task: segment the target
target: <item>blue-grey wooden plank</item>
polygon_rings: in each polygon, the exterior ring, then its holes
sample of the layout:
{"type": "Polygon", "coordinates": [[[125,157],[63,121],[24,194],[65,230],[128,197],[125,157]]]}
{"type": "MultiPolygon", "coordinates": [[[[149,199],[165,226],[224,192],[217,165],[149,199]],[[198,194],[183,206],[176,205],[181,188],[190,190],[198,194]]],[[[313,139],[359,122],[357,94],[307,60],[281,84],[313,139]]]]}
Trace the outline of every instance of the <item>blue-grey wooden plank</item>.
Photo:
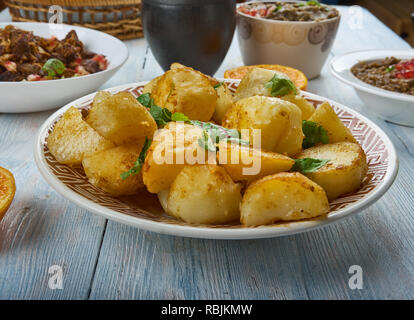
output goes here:
{"type": "MultiPolygon", "coordinates": [[[[414,147],[412,135],[414,130],[385,123],[366,110],[352,88],[345,86],[332,77],[326,65],[320,77],[310,82],[308,90],[329,97],[354,108],[370,118],[388,133],[395,144],[400,158],[400,173],[394,185],[384,197],[374,205],[357,215],[322,229],[303,234],[283,238],[247,241],[218,241],[180,238],[156,234],[135,229],[109,221],[105,235],[90,297],[96,299],[216,298],[221,299],[320,299],[340,298],[365,299],[397,298],[406,299],[414,298],[414,230],[413,221],[414,205],[412,184],[414,171],[413,164],[413,154],[406,151],[414,147]],[[351,265],[361,265],[364,273],[364,288],[360,290],[351,290],[348,285],[349,276],[348,270],[351,265]],[[405,140],[407,134],[412,138],[405,140]]],[[[331,56],[352,50],[371,48],[409,48],[407,44],[364,9],[362,11],[363,29],[350,30],[348,8],[340,8],[344,18],[331,56]]],[[[242,64],[236,41],[216,75],[221,76],[225,69],[242,64]]],[[[155,72],[158,76],[162,71],[150,53],[145,61],[147,69],[143,71],[144,79],[151,79],[155,72]]]]}

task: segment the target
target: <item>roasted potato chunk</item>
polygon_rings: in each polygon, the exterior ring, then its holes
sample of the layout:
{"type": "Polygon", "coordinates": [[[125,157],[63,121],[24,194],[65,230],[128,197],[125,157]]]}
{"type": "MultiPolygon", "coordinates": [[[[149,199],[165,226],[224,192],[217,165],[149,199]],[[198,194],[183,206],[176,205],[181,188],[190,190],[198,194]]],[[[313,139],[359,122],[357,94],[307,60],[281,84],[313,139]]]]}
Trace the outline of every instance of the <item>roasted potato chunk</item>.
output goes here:
{"type": "Polygon", "coordinates": [[[219,151],[217,155],[218,164],[224,167],[230,176],[235,181],[253,181],[268,175],[291,170],[294,163],[294,160],[284,155],[271,152],[267,152],[249,147],[223,141],[219,143],[219,151]]]}
{"type": "Polygon", "coordinates": [[[141,188],[144,187],[141,174],[132,175],[123,180],[120,175],[132,168],[141,151],[143,144],[134,144],[132,145],[125,145],[102,151],[91,156],[84,157],[82,164],[90,183],[99,188],[115,196],[129,195],[134,194],[141,188]]]}
{"type": "Polygon", "coordinates": [[[114,144],[109,140],[103,137],[97,132],[87,123],[82,118],[82,113],[77,109],[71,106],[64,114],[61,119],[57,121],[52,132],[49,135],[47,139],[49,150],[59,163],[74,165],[80,164],[84,156],[88,156],[98,152],[104,150],[114,147],[114,144]]]}
{"type": "Polygon", "coordinates": [[[208,80],[212,86],[214,86],[219,83],[219,81],[213,77],[208,75],[204,74],[201,72],[192,68],[181,64],[176,62],[175,62],[170,65],[170,70],[180,69],[184,69],[189,70],[196,72],[208,80]]]}
{"type": "Polygon", "coordinates": [[[217,103],[215,109],[215,111],[213,115],[213,120],[220,125],[225,114],[233,105],[233,98],[231,93],[227,87],[228,86],[224,83],[219,86],[216,90],[218,97],[217,103]]]}
{"type": "Polygon", "coordinates": [[[167,71],[158,81],[156,85],[152,90],[151,95],[156,105],[164,107],[173,112],[181,112],[193,120],[197,120],[206,121],[210,120],[214,112],[218,97],[215,90],[208,80],[197,72],[189,69],[180,68],[167,71]]]}
{"type": "Polygon", "coordinates": [[[203,137],[203,130],[193,125],[173,122],[166,126],[155,134],[151,146],[148,150],[142,170],[143,180],[149,192],[153,193],[157,193],[164,189],[168,189],[177,175],[185,165],[190,165],[216,162],[215,156],[215,152],[210,152],[200,147],[198,140],[203,137]]]}
{"type": "Polygon", "coordinates": [[[277,71],[266,69],[259,68],[255,68],[248,71],[248,73],[244,76],[235,92],[234,99],[235,102],[248,97],[257,96],[271,96],[271,89],[265,87],[265,84],[271,80],[275,74],[282,78],[288,79],[290,80],[288,76],[284,74],[277,71]]]}
{"type": "Polygon", "coordinates": [[[112,141],[118,145],[129,144],[133,143],[138,144],[145,140],[145,137],[152,137],[157,128],[156,123],[147,109],[139,103],[135,97],[130,92],[121,92],[104,98],[94,99],[92,106],[86,118],[86,122],[89,124],[104,137],[112,141]]]}
{"type": "Polygon", "coordinates": [[[366,175],[367,171],[367,165],[366,156],[362,148],[357,143],[343,142],[338,143],[315,146],[301,152],[297,157],[298,159],[307,158],[312,158],[330,160],[324,166],[311,173],[303,173],[309,178],[324,188],[329,200],[333,200],[342,195],[358,190],[361,186],[362,182],[366,175]]]}
{"type": "Polygon", "coordinates": [[[239,210],[239,206],[241,199],[241,185],[234,183],[230,177],[222,167],[215,165],[202,165],[200,166],[185,166],[176,177],[169,191],[166,208],[168,214],[172,215],[189,223],[208,224],[221,224],[231,222],[239,219],[240,215],[239,210]]]}
{"type": "Polygon", "coordinates": [[[323,127],[328,133],[329,139],[329,143],[332,143],[345,141],[357,143],[351,132],[341,121],[327,101],[318,106],[313,114],[309,119],[309,120],[317,123],[323,127]]]}
{"type": "Polygon", "coordinates": [[[287,101],[288,101],[296,105],[302,112],[302,120],[308,120],[312,115],[315,111],[315,108],[313,104],[308,101],[303,97],[298,95],[287,95],[280,98],[287,101]]]}
{"type": "Polygon", "coordinates": [[[279,173],[265,177],[251,184],[246,190],[243,197],[240,208],[241,212],[241,222],[246,226],[256,226],[270,224],[279,221],[291,221],[311,218],[323,215],[329,213],[329,206],[326,194],[322,187],[306,177],[299,173],[279,173]]]}
{"type": "Polygon", "coordinates": [[[245,129],[249,129],[249,139],[250,143],[254,142],[254,129],[260,129],[261,144],[261,148],[266,151],[270,151],[280,153],[286,153],[290,156],[295,154],[301,151],[303,138],[302,125],[302,114],[300,109],[295,105],[289,102],[275,97],[253,96],[238,101],[226,114],[223,119],[222,125],[225,127],[240,130],[245,129]]]}
{"type": "Polygon", "coordinates": [[[150,81],[145,85],[144,86],[142,94],[149,93],[151,93],[153,89],[156,85],[158,81],[161,77],[161,76],[155,78],[150,81]]]}

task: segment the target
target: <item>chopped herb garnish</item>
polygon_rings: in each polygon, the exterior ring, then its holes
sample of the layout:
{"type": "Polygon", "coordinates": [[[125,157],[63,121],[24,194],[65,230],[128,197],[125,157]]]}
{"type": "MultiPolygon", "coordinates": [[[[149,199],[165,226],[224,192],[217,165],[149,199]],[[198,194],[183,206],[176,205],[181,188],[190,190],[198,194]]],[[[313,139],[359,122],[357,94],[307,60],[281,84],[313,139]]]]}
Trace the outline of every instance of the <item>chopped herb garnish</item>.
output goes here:
{"type": "Polygon", "coordinates": [[[47,72],[49,77],[53,77],[60,76],[64,73],[65,69],[65,66],[63,62],[58,59],[55,58],[51,58],[46,61],[42,68],[45,72],[47,72]]]}
{"type": "Polygon", "coordinates": [[[218,125],[212,123],[197,121],[199,120],[194,120],[190,122],[195,126],[199,127],[208,134],[212,141],[216,143],[223,140],[237,143],[247,145],[249,144],[249,142],[241,139],[241,135],[239,131],[235,129],[228,129],[218,125]]]}
{"type": "Polygon", "coordinates": [[[316,145],[317,144],[321,143],[325,144],[329,143],[329,137],[327,131],[320,125],[316,123],[311,121],[303,120],[302,123],[302,129],[305,136],[305,138],[303,141],[302,146],[304,149],[309,148],[316,145]]]}
{"type": "Polygon", "coordinates": [[[393,65],[386,68],[387,73],[388,72],[392,72],[395,68],[395,65],[393,65]]]}
{"type": "Polygon", "coordinates": [[[292,171],[297,171],[303,173],[309,173],[313,172],[317,170],[323,166],[328,162],[331,160],[316,159],[312,158],[304,158],[302,159],[295,159],[295,162],[291,170],[292,171]]]}
{"type": "Polygon", "coordinates": [[[148,108],[150,108],[153,104],[154,106],[154,100],[151,98],[150,93],[144,93],[146,94],[141,94],[137,99],[139,103],[148,108]]]}
{"type": "Polygon", "coordinates": [[[206,150],[213,152],[217,151],[215,143],[212,141],[209,135],[206,131],[203,131],[203,137],[198,139],[198,142],[199,146],[206,150]]]}
{"type": "Polygon", "coordinates": [[[224,82],[222,82],[224,81],[220,82],[213,86],[214,89],[216,89],[222,86],[224,82]]]}
{"type": "Polygon", "coordinates": [[[314,0],[309,0],[311,1],[307,1],[307,5],[314,5],[319,7],[322,5],[318,2],[320,1],[314,0]]]}
{"type": "Polygon", "coordinates": [[[151,140],[146,137],[143,147],[139,155],[132,168],[129,170],[125,172],[121,173],[121,175],[120,175],[123,180],[131,176],[138,174],[141,170],[144,163],[147,151],[149,148],[151,144],[152,140],[151,140]]]}
{"type": "Polygon", "coordinates": [[[275,97],[279,97],[292,93],[296,94],[297,93],[297,89],[296,87],[291,80],[282,77],[277,74],[275,74],[272,79],[265,84],[265,88],[267,88],[271,89],[271,96],[275,97]]]}

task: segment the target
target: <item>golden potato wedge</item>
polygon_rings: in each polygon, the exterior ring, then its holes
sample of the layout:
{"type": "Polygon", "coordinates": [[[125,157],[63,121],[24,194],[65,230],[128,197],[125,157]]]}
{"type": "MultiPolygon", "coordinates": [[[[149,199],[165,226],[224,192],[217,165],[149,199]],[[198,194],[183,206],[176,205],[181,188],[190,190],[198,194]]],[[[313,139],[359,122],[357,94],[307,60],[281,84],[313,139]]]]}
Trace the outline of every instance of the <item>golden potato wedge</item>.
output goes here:
{"type": "Polygon", "coordinates": [[[248,182],[259,179],[268,175],[288,171],[293,167],[294,160],[286,156],[281,154],[254,149],[250,147],[223,141],[219,143],[219,151],[217,154],[217,160],[219,165],[224,167],[230,176],[234,181],[248,181],[248,182]]]}
{"type": "Polygon", "coordinates": [[[114,147],[114,144],[109,140],[103,137],[82,119],[82,113],[77,109],[71,106],[64,114],[61,119],[57,121],[52,132],[48,136],[47,141],[49,150],[59,163],[74,165],[80,164],[84,156],[88,156],[101,151],[114,147]]]}
{"type": "Polygon", "coordinates": [[[124,179],[121,178],[121,174],[131,169],[138,157],[144,144],[125,145],[102,151],[91,156],[84,157],[82,163],[86,175],[91,184],[115,196],[129,195],[134,194],[140,189],[144,187],[141,174],[132,175],[124,179]]]}
{"type": "Polygon", "coordinates": [[[286,153],[290,156],[295,154],[301,151],[303,138],[302,125],[302,114],[300,109],[292,103],[275,97],[254,96],[240,100],[225,114],[222,124],[225,127],[240,130],[245,129],[249,129],[249,140],[252,144],[254,140],[254,129],[260,130],[261,144],[261,148],[266,151],[270,151],[280,153],[286,153]]]}
{"type": "Polygon", "coordinates": [[[169,191],[167,202],[167,213],[190,223],[205,224],[219,224],[226,223],[240,219],[239,206],[241,199],[241,185],[233,182],[229,175],[222,167],[215,165],[202,165],[198,166],[185,166],[176,177],[169,191]]]}
{"type": "Polygon", "coordinates": [[[214,86],[219,83],[219,81],[213,77],[208,75],[204,74],[201,72],[192,68],[181,64],[176,62],[175,62],[170,65],[170,70],[178,69],[182,69],[191,70],[198,73],[199,74],[204,77],[209,81],[212,86],[214,86]]]}
{"type": "Polygon", "coordinates": [[[233,105],[233,99],[232,95],[230,91],[225,83],[221,84],[216,90],[218,97],[216,105],[214,114],[213,115],[213,120],[220,125],[225,114],[233,105]]]}
{"type": "Polygon", "coordinates": [[[130,92],[120,92],[94,102],[86,118],[86,122],[94,128],[101,135],[119,145],[135,143],[138,144],[145,140],[145,137],[152,137],[157,128],[156,123],[147,109],[139,103],[135,97],[130,92]]]}
{"type": "Polygon", "coordinates": [[[329,206],[326,194],[322,187],[298,172],[293,173],[279,173],[265,177],[251,184],[244,193],[240,208],[241,216],[241,222],[246,226],[256,226],[270,224],[279,221],[291,221],[311,218],[324,215],[329,212],[329,206]]]}
{"type": "Polygon", "coordinates": [[[323,127],[328,133],[329,139],[329,143],[332,143],[345,141],[357,143],[351,132],[341,121],[333,109],[327,101],[317,107],[315,111],[309,119],[309,120],[317,123],[323,127]]]}
{"type": "Polygon", "coordinates": [[[167,71],[158,81],[156,85],[152,90],[151,95],[156,105],[166,108],[172,112],[179,112],[183,113],[191,119],[196,120],[206,121],[210,120],[214,112],[218,97],[215,90],[208,80],[197,72],[189,69],[180,68],[167,71]]]}
{"type": "Polygon", "coordinates": [[[153,193],[157,193],[162,190],[169,188],[177,175],[185,165],[190,165],[216,162],[216,158],[215,152],[210,152],[200,147],[198,140],[203,137],[203,129],[189,124],[171,122],[162,129],[157,131],[155,135],[151,146],[148,150],[142,170],[143,177],[143,181],[149,192],[153,193]]]}
{"type": "Polygon", "coordinates": [[[159,76],[155,78],[150,81],[145,85],[144,86],[142,94],[149,93],[151,93],[153,89],[156,85],[158,81],[161,77],[162,76],[159,76]]]}
{"type": "Polygon", "coordinates": [[[315,108],[313,104],[308,101],[303,97],[299,95],[293,95],[289,94],[291,95],[286,95],[280,98],[282,99],[290,102],[296,105],[302,112],[302,120],[308,120],[312,115],[315,111],[315,108]]]}
{"type": "Polygon", "coordinates": [[[241,81],[234,95],[234,101],[236,102],[240,100],[248,97],[257,96],[271,96],[271,89],[265,87],[265,84],[271,80],[275,74],[276,74],[282,78],[289,79],[287,75],[277,71],[273,70],[266,69],[260,68],[253,68],[247,72],[241,81]]]}
{"type": "Polygon", "coordinates": [[[368,167],[365,154],[363,150],[358,144],[349,142],[339,142],[332,144],[320,145],[306,149],[296,156],[298,159],[307,158],[325,159],[330,161],[320,168],[311,173],[303,173],[309,178],[324,188],[329,200],[333,200],[342,195],[358,190],[361,186],[362,182],[366,175],[368,167]]]}

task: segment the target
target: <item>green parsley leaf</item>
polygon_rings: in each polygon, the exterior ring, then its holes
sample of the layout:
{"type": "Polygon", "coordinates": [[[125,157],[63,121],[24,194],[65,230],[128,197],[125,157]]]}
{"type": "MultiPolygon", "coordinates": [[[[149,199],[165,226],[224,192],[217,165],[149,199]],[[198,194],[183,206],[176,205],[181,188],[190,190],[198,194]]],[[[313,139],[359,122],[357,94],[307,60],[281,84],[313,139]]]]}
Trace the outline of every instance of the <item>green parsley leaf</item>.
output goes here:
{"type": "Polygon", "coordinates": [[[171,113],[168,109],[160,107],[154,104],[150,107],[149,111],[152,116],[156,122],[158,127],[162,127],[166,125],[167,123],[171,121],[172,114],[171,113]]]}
{"type": "Polygon", "coordinates": [[[51,58],[46,61],[42,68],[45,72],[47,72],[49,77],[61,76],[65,70],[65,66],[63,62],[58,59],[54,58],[51,58]]]}
{"type": "Polygon", "coordinates": [[[182,121],[186,123],[191,123],[190,119],[185,115],[184,114],[179,112],[176,112],[171,115],[171,120],[174,121],[182,121]]]}
{"type": "Polygon", "coordinates": [[[295,159],[295,162],[291,170],[292,171],[298,171],[302,173],[310,173],[315,171],[323,166],[328,162],[331,160],[316,159],[312,158],[304,158],[302,159],[295,159]]]}
{"type": "Polygon", "coordinates": [[[216,145],[215,145],[206,131],[203,131],[203,138],[199,138],[198,141],[199,146],[206,150],[213,152],[217,151],[216,150],[216,145]]]}
{"type": "Polygon", "coordinates": [[[388,72],[390,72],[394,70],[395,69],[395,65],[393,65],[386,68],[387,73],[388,72]]]}
{"type": "Polygon", "coordinates": [[[216,89],[222,86],[224,82],[222,82],[224,81],[220,82],[213,86],[214,89],[216,89]]]}
{"type": "Polygon", "coordinates": [[[309,0],[311,1],[307,1],[307,5],[314,5],[319,7],[322,5],[318,2],[320,1],[314,0],[309,0]]]}
{"type": "Polygon", "coordinates": [[[147,151],[149,148],[151,144],[152,140],[151,140],[146,137],[143,147],[139,155],[132,168],[129,170],[125,172],[121,173],[121,175],[120,175],[123,180],[131,176],[138,174],[141,170],[144,163],[147,151]]]}
{"type": "Polygon", "coordinates": [[[304,149],[309,148],[316,145],[317,144],[321,143],[325,144],[329,143],[329,137],[327,131],[323,127],[316,123],[311,121],[306,120],[302,120],[302,129],[305,136],[305,138],[303,141],[302,146],[304,149]]]}
{"type": "Polygon", "coordinates": [[[291,80],[284,78],[281,77],[277,74],[275,74],[272,79],[268,81],[265,85],[265,88],[267,88],[271,89],[271,96],[275,97],[279,97],[292,93],[296,94],[297,93],[297,89],[296,87],[291,80]]]}
{"type": "Polygon", "coordinates": [[[148,108],[149,108],[154,104],[153,100],[150,95],[150,93],[147,93],[140,95],[137,99],[139,103],[148,108]]]}

